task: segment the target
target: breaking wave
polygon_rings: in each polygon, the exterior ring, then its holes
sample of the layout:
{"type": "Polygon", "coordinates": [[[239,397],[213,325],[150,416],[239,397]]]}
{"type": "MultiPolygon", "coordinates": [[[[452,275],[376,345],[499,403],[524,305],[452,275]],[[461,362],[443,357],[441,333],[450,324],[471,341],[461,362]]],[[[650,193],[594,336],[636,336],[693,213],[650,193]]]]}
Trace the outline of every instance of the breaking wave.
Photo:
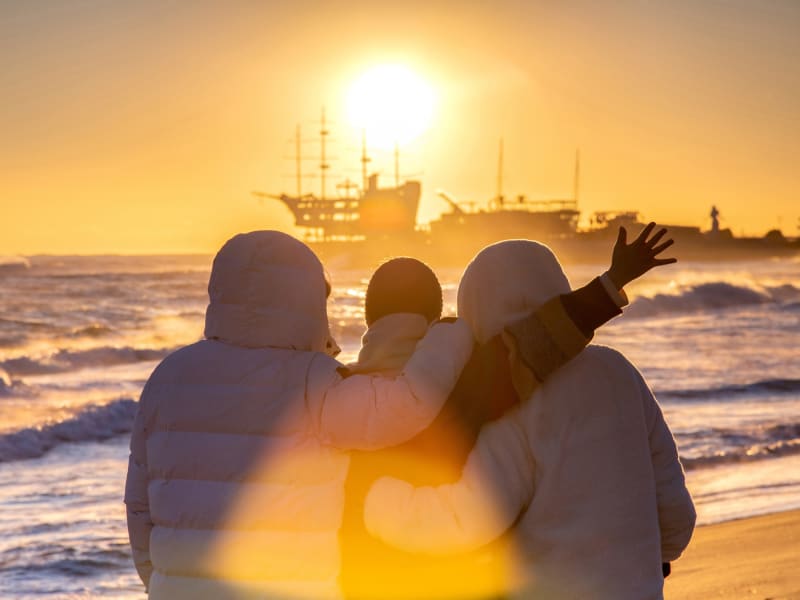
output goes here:
{"type": "Polygon", "coordinates": [[[85,368],[110,366],[162,359],[173,350],[172,348],[150,349],[144,349],[127,346],[125,347],[100,347],[82,350],[74,350],[62,349],[48,356],[41,358],[35,358],[24,356],[10,359],[0,362],[0,367],[11,375],[24,376],[60,373],[85,368]]]}
{"type": "Polygon", "coordinates": [[[0,435],[0,462],[37,458],[42,456],[51,449],[63,443],[89,441],[101,441],[131,431],[137,405],[135,400],[128,398],[121,398],[104,405],[92,405],[67,420],[35,428],[28,428],[14,432],[0,435]]]}
{"type": "Polygon", "coordinates": [[[2,369],[0,369],[0,397],[8,394],[13,386],[13,383],[10,376],[2,369]]]}
{"type": "Polygon", "coordinates": [[[81,327],[73,330],[70,335],[72,337],[89,337],[93,338],[102,337],[112,334],[113,330],[109,327],[101,324],[92,324],[87,326],[81,327]]]}
{"type": "Polygon", "coordinates": [[[714,388],[661,390],[656,392],[656,396],[660,399],[665,398],[692,400],[702,400],[714,398],[728,398],[732,396],[763,394],[783,394],[800,393],[800,379],[768,379],[747,384],[727,385],[714,388]]]}
{"type": "Polygon", "coordinates": [[[26,271],[30,268],[30,263],[27,258],[19,256],[0,256],[0,274],[11,274],[26,271]]]}
{"type": "Polygon", "coordinates": [[[657,294],[651,297],[637,297],[626,310],[627,317],[649,317],[663,314],[696,312],[726,308],[770,304],[783,304],[791,306],[800,300],[800,288],[790,284],[771,287],[756,288],[719,281],[699,284],[687,288],[677,294],[657,294]]]}
{"type": "Polygon", "coordinates": [[[772,458],[800,453],[800,423],[774,425],[758,432],[748,432],[722,429],[713,431],[714,436],[728,445],[725,449],[709,454],[694,456],[680,457],[685,469],[693,469],[772,458]]]}

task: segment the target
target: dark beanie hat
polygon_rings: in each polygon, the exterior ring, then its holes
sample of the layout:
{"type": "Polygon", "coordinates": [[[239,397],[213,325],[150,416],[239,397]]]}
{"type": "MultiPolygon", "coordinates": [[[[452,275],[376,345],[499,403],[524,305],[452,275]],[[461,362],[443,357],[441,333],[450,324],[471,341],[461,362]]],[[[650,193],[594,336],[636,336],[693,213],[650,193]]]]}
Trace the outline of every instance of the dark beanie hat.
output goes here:
{"type": "Polygon", "coordinates": [[[424,262],[408,257],[398,257],[383,263],[374,273],[367,287],[365,303],[365,318],[368,326],[382,317],[394,313],[414,313],[423,315],[430,323],[441,316],[443,303],[441,287],[435,274],[424,262]]]}

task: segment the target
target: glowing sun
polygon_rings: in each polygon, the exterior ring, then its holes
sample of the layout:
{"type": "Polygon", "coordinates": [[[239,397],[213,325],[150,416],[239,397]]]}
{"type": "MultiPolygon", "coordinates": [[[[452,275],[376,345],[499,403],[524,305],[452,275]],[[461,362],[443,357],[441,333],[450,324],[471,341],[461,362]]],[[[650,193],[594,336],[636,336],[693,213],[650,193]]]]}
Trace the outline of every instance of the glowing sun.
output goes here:
{"type": "Polygon", "coordinates": [[[351,86],[347,95],[347,111],[349,120],[353,126],[365,130],[369,145],[390,149],[396,143],[402,145],[407,144],[425,132],[431,125],[435,104],[435,95],[432,87],[412,70],[402,65],[381,65],[372,68],[359,77],[351,86]]]}

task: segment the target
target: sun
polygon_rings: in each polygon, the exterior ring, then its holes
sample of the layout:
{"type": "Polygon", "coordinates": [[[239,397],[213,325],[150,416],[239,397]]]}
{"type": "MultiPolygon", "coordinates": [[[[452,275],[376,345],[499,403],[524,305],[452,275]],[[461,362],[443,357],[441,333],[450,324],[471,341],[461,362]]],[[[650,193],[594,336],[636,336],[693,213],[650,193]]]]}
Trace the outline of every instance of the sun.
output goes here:
{"type": "Polygon", "coordinates": [[[352,125],[365,131],[369,145],[387,149],[397,144],[402,146],[408,144],[430,128],[434,113],[436,97],[432,87],[422,78],[406,66],[397,64],[386,64],[373,67],[361,75],[350,87],[347,94],[347,108],[348,118],[352,125]]]}

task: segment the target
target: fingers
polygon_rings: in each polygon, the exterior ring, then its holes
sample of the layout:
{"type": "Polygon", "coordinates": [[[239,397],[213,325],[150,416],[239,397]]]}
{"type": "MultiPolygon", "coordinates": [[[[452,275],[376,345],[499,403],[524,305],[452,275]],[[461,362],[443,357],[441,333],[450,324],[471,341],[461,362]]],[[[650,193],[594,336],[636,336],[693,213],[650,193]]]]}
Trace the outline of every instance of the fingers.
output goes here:
{"type": "Polygon", "coordinates": [[[648,240],[646,240],[645,245],[649,246],[649,247],[653,248],[658,242],[667,232],[667,228],[661,228],[653,237],[648,240]]]}
{"type": "Polygon", "coordinates": [[[674,244],[674,239],[670,239],[657,246],[652,247],[651,251],[655,257],[657,255],[667,248],[674,244]]]}
{"type": "Polygon", "coordinates": [[[655,222],[650,222],[642,231],[636,239],[634,243],[643,243],[647,238],[652,231],[655,226],[655,222]]]}
{"type": "Polygon", "coordinates": [[[627,236],[627,232],[625,228],[626,227],[620,226],[619,228],[617,241],[617,245],[622,244],[626,244],[627,236]]]}
{"type": "Polygon", "coordinates": [[[665,259],[654,259],[651,263],[655,266],[660,266],[669,264],[673,264],[677,262],[677,258],[667,258],[665,259]]]}

